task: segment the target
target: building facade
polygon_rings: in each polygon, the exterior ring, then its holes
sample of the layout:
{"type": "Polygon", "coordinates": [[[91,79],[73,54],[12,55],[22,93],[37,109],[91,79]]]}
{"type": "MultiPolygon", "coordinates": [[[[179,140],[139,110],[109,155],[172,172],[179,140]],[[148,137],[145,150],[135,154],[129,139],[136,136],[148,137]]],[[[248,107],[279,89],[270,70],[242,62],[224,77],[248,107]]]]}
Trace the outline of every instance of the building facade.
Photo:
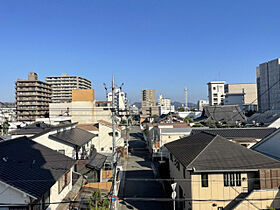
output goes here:
{"type": "Polygon", "coordinates": [[[68,74],[64,73],[60,76],[52,76],[46,77],[46,82],[51,85],[52,91],[52,95],[51,100],[52,98],[52,103],[56,103],[71,102],[72,98],[72,90],[75,89],[91,89],[92,87],[91,81],[88,80],[84,78],[77,76],[69,76],[68,74]]]}
{"type": "Polygon", "coordinates": [[[226,96],[232,94],[244,94],[244,98],[243,107],[247,110],[257,110],[258,101],[257,98],[257,84],[255,83],[238,83],[236,84],[226,84],[225,87],[225,92],[226,96]]]}
{"type": "Polygon", "coordinates": [[[51,86],[44,82],[38,80],[38,75],[31,71],[28,75],[28,80],[19,79],[15,82],[16,104],[16,112],[18,121],[35,121],[36,118],[40,118],[48,116],[49,112],[49,104],[51,100],[51,86]]]}
{"type": "Polygon", "coordinates": [[[199,111],[203,111],[203,107],[207,105],[209,105],[209,103],[207,101],[203,100],[199,100],[197,104],[197,108],[199,111]]]}
{"type": "Polygon", "coordinates": [[[156,106],[156,102],[155,91],[154,89],[146,89],[142,90],[142,107],[151,107],[156,106]]]}
{"type": "Polygon", "coordinates": [[[209,105],[211,106],[218,105],[222,105],[225,97],[225,89],[224,91],[225,82],[223,81],[213,81],[208,83],[208,91],[209,105]]]}
{"type": "Polygon", "coordinates": [[[280,110],[280,102],[279,104],[280,92],[279,80],[280,74],[280,58],[277,58],[277,59],[266,62],[261,64],[256,68],[257,82],[257,89],[259,112],[264,112],[268,110],[280,110]]]}
{"type": "Polygon", "coordinates": [[[157,117],[159,114],[159,109],[157,105],[156,107],[156,103],[155,90],[153,89],[146,89],[142,90],[142,106],[141,110],[143,115],[149,116],[151,117],[156,115],[157,117]]]}
{"type": "MultiPolygon", "coordinates": [[[[122,91],[121,92],[121,88],[115,88],[115,107],[119,110],[125,110],[127,107],[127,102],[128,102],[126,93],[122,91]]],[[[112,98],[113,100],[112,96],[112,92],[108,92],[110,93],[107,93],[107,101],[113,101],[112,98]]]]}
{"type": "Polygon", "coordinates": [[[171,113],[175,112],[175,106],[173,105],[171,105],[171,99],[167,98],[163,98],[162,94],[160,94],[158,101],[159,111],[159,115],[168,114],[171,112],[171,113]]]}

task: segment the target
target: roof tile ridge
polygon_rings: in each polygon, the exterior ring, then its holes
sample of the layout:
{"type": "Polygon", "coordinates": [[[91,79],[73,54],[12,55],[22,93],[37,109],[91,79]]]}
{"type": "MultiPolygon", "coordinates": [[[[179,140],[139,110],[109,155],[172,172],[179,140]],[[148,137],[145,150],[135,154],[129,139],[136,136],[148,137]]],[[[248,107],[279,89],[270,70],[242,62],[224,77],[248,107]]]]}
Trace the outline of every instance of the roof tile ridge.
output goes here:
{"type": "Polygon", "coordinates": [[[207,133],[206,134],[210,135],[215,136],[201,151],[199,153],[188,165],[186,168],[187,168],[201,155],[207,148],[217,137],[219,135],[215,135],[207,133]]]}

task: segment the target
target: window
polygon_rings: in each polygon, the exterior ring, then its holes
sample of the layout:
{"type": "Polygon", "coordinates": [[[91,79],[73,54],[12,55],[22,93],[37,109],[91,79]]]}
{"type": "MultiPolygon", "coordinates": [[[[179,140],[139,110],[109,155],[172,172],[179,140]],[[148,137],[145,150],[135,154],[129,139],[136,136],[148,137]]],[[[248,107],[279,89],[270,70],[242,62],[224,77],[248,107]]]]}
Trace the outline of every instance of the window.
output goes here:
{"type": "Polygon", "coordinates": [[[183,174],[184,180],[186,178],[185,175],[185,167],[183,170],[183,174]]]}
{"type": "Polygon", "coordinates": [[[58,192],[60,193],[70,182],[70,169],[68,172],[63,175],[63,176],[59,178],[58,183],[58,192]]]}
{"type": "Polygon", "coordinates": [[[102,146],[101,151],[104,151],[104,147],[103,148],[102,146]]]}
{"type": "Polygon", "coordinates": [[[213,87],[213,90],[216,90],[216,87],[213,87]]]}
{"type": "Polygon", "coordinates": [[[173,161],[173,156],[170,152],[170,160],[173,161]]]}
{"type": "Polygon", "coordinates": [[[236,173],[236,186],[241,186],[241,173],[236,173]]]}
{"type": "Polygon", "coordinates": [[[58,150],[58,152],[64,155],[65,155],[65,150],[58,150]]]}
{"type": "Polygon", "coordinates": [[[208,174],[206,173],[202,173],[201,175],[201,179],[202,187],[208,187],[208,174]]]}
{"type": "Polygon", "coordinates": [[[226,173],[224,175],[224,186],[229,186],[229,175],[230,174],[226,173]]]}
{"type": "Polygon", "coordinates": [[[224,173],[224,186],[241,186],[241,173],[224,173]]]}
{"type": "Polygon", "coordinates": [[[234,173],[230,173],[230,186],[235,186],[235,180],[234,173]]]}

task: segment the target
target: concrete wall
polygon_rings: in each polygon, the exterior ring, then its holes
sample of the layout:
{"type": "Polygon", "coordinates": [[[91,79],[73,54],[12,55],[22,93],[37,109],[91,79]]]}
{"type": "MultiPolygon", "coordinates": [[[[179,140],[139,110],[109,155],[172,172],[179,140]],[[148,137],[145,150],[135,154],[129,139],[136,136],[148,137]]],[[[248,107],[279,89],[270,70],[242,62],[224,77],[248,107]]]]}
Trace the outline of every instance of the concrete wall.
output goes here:
{"type": "MultiPolygon", "coordinates": [[[[112,128],[106,125],[104,125],[101,123],[99,123],[99,135],[97,139],[96,136],[93,140],[93,143],[97,151],[97,152],[106,153],[111,153],[112,151],[112,136],[109,135],[109,133],[112,133],[112,128]]],[[[124,142],[120,140],[121,138],[121,134],[120,130],[117,129],[115,130],[118,134],[118,136],[116,136],[117,141],[116,142],[116,146],[124,146],[124,142]]]]}
{"type": "Polygon", "coordinates": [[[9,205],[7,204],[14,204],[25,205],[29,204],[31,199],[30,198],[29,196],[12,187],[1,182],[0,183],[0,193],[1,191],[0,199],[0,203],[4,203],[8,205],[4,205],[7,206],[9,205]]]}
{"type": "Polygon", "coordinates": [[[261,209],[267,209],[267,207],[271,207],[277,209],[279,209],[280,207],[280,202],[279,197],[280,191],[278,190],[257,190],[255,191],[254,191],[240,204],[234,209],[238,210],[242,210],[246,209],[250,210],[261,209]]]}
{"type": "Polygon", "coordinates": [[[92,101],[96,100],[94,98],[94,90],[92,89],[73,89],[72,92],[72,102],[77,101],[92,101]]]}
{"type": "MultiPolygon", "coordinates": [[[[67,194],[71,191],[72,187],[72,176],[73,166],[70,170],[70,182],[59,194],[58,189],[58,181],[54,184],[50,190],[50,202],[53,203],[59,202],[63,200],[67,194]]],[[[50,210],[55,210],[57,208],[59,204],[52,204],[47,208],[50,210]]]]}
{"type": "Polygon", "coordinates": [[[224,185],[224,181],[223,174],[208,174],[208,187],[202,187],[201,178],[201,174],[199,173],[197,174],[193,174],[191,175],[192,185],[191,190],[192,188],[192,199],[195,200],[206,200],[206,201],[195,201],[193,203],[193,210],[200,209],[198,210],[211,209],[216,210],[218,206],[219,207],[224,207],[231,201],[216,201],[216,200],[233,200],[236,197],[241,193],[244,192],[248,192],[248,190],[247,173],[241,173],[241,180],[245,177],[245,181],[241,181],[241,185],[242,186],[229,186],[225,187],[224,185]],[[211,199],[215,201],[207,201],[207,200],[211,200],[211,199]],[[217,205],[213,207],[213,204],[217,205]]]}
{"type": "Polygon", "coordinates": [[[32,140],[49,148],[56,151],[60,150],[64,150],[65,151],[65,155],[71,158],[75,159],[76,155],[75,155],[76,153],[73,147],[57,141],[50,139],[49,136],[50,135],[57,133],[57,131],[53,131],[48,133],[47,133],[38,137],[32,139],[32,140]]]}
{"type": "Polygon", "coordinates": [[[94,123],[94,111],[95,105],[93,101],[73,101],[72,104],[72,113],[71,111],[72,118],[72,122],[77,122],[81,124],[94,123]]]}
{"type": "Polygon", "coordinates": [[[250,103],[257,105],[257,84],[255,83],[243,83],[238,84],[227,84],[225,88],[226,88],[228,94],[229,93],[242,93],[244,91],[245,94],[244,99],[244,104],[252,104],[250,103]]]}

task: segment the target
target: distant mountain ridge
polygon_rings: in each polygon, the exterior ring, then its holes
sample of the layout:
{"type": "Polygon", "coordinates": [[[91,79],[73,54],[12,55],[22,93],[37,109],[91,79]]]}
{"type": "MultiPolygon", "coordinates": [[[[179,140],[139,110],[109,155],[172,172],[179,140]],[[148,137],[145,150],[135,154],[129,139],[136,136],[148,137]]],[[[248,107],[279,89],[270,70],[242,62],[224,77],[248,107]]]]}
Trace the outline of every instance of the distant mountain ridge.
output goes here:
{"type": "MultiPolygon", "coordinates": [[[[175,106],[175,109],[178,109],[176,108],[181,107],[185,104],[180,102],[175,101],[170,103],[175,106]]],[[[137,108],[141,108],[141,102],[136,102],[131,105],[135,105],[137,108]]],[[[196,107],[197,105],[193,103],[189,102],[191,103],[188,103],[188,107],[193,108],[191,107],[196,107]]]]}

